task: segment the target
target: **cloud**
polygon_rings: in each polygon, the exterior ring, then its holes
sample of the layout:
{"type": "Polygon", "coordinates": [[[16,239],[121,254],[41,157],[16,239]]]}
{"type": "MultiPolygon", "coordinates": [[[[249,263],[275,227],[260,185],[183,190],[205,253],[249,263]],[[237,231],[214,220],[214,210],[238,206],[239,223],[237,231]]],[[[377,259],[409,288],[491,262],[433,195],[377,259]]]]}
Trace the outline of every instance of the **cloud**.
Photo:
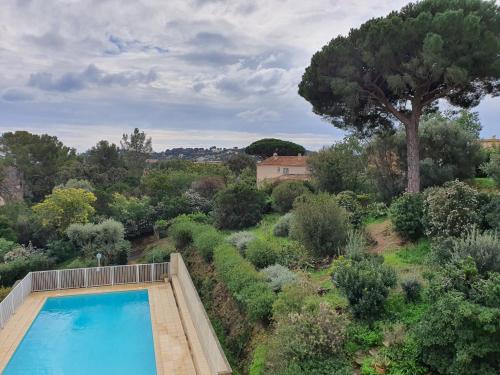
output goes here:
{"type": "Polygon", "coordinates": [[[5,90],[3,94],[2,93],[2,98],[4,101],[13,102],[31,101],[34,97],[31,93],[23,89],[17,88],[12,88],[5,90]]]}
{"type": "Polygon", "coordinates": [[[109,35],[108,40],[111,43],[112,47],[105,50],[105,52],[109,54],[116,54],[130,52],[149,52],[151,51],[163,54],[168,52],[168,49],[159,46],[146,43],[135,39],[131,40],[127,40],[114,35],[109,35]]]}
{"type": "Polygon", "coordinates": [[[272,110],[268,110],[264,108],[255,108],[257,109],[243,111],[237,114],[237,117],[251,123],[258,122],[273,122],[279,120],[280,116],[278,112],[272,110]]]}
{"type": "Polygon", "coordinates": [[[134,84],[147,84],[155,81],[158,77],[157,73],[152,69],[146,73],[134,71],[127,71],[119,73],[107,73],[91,63],[83,72],[68,72],[59,77],[55,77],[52,73],[43,72],[31,74],[28,85],[34,87],[47,91],[52,91],[69,92],[82,90],[86,88],[93,87],[120,86],[125,87],[134,84]]]}

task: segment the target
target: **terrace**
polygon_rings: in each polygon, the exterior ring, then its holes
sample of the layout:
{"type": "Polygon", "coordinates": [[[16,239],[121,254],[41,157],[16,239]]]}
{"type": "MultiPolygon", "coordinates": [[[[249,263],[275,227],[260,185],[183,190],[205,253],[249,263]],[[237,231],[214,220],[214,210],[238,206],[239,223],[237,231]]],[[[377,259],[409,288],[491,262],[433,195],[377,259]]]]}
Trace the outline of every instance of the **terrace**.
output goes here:
{"type": "Polygon", "coordinates": [[[182,258],[179,254],[172,254],[170,263],[102,267],[79,269],[32,272],[25,277],[0,304],[0,372],[4,371],[23,339],[46,302],[48,298],[55,297],[98,294],[121,291],[147,290],[150,310],[157,374],[198,375],[232,374],[231,370],[192,282],[182,258]]]}

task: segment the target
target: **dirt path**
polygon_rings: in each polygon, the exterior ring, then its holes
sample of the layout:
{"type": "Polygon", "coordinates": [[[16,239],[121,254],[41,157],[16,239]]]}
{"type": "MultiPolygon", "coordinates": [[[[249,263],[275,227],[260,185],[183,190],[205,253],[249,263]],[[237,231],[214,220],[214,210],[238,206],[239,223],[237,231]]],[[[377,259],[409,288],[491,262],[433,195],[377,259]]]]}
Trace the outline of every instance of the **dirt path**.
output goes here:
{"type": "Polygon", "coordinates": [[[370,248],[371,252],[380,254],[386,250],[393,249],[402,245],[403,243],[402,239],[393,231],[391,221],[388,219],[380,223],[375,223],[367,225],[366,229],[369,234],[376,244],[370,248]]]}

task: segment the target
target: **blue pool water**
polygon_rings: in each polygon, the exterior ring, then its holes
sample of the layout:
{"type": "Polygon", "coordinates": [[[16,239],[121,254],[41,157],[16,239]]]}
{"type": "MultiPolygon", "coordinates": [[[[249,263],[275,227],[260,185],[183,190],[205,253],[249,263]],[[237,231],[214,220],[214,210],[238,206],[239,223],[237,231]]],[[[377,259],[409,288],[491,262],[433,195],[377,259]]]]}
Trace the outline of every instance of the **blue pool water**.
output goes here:
{"type": "Polygon", "coordinates": [[[95,294],[49,298],[29,329],[3,373],[5,375],[102,375],[106,374],[133,375],[156,375],[156,367],[148,295],[146,290],[95,294]]]}

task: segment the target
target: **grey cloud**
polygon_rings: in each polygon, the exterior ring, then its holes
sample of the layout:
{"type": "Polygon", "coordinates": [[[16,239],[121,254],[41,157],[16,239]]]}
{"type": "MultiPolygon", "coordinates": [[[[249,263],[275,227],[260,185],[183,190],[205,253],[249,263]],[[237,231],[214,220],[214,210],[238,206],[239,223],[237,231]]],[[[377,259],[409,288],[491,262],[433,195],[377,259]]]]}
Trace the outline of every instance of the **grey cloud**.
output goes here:
{"type": "Polygon", "coordinates": [[[108,73],[91,64],[83,72],[68,72],[59,77],[55,77],[52,73],[43,72],[31,74],[28,85],[34,87],[47,91],[58,91],[65,92],[78,91],[88,87],[123,86],[128,86],[132,84],[146,84],[155,81],[158,77],[156,72],[152,69],[146,73],[134,71],[127,71],[119,73],[108,73]]]}
{"type": "Polygon", "coordinates": [[[189,43],[197,46],[206,48],[207,47],[225,48],[234,46],[234,43],[225,36],[219,33],[213,32],[198,32],[195,36],[189,43]]]}
{"type": "Polygon", "coordinates": [[[33,99],[34,97],[32,94],[22,89],[16,88],[12,88],[5,90],[3,94],[2,95],[2,99],[5,101],[13,102],[24,101],[29,101],[33,99]]]}
{"type": "Polygon", "coordinates": [[[253,71],[246,69],[241,69],[223,77],[216,82],[215,87],[222,92],[227,94],[234,95],[241,97],[252,95],[259,95],[276,92],[274,91],[283,84],[283,77],[284,71],[280,69],[265,69],[253,71]]]}
{"type": "Polygon", "coordinates": [[[236,54],[228,53],[217,51],[204,51],[200,52],[191,52],[181,55],[180,58],[195,65],[213,65],[217,66],[226,65],[232,65],[240,61],[244,56],[236,54]]]}
{"type": "Polygon", "coordinates": [[[25,38],[27,41],[35,44],[41,47],[47,47],[51,49],[60,48],[64,47],[65,43],[65,39],[55,30],[52,30],[38,36],[34,35],[26,35],[25,38]]]}
{"type": "Polygon", "coordinates": [[[159,46],[146,43],[139,40],[135,39],[128,40],[114,35],[109,35],[108,40],[111,44],[113,48],[109,48],[104,51],[108,54],[118,54],[127,52],[131,51],[135,51],[150,52],[151,51],[163,54],[168,52],[168,49],[159,46]]]}

